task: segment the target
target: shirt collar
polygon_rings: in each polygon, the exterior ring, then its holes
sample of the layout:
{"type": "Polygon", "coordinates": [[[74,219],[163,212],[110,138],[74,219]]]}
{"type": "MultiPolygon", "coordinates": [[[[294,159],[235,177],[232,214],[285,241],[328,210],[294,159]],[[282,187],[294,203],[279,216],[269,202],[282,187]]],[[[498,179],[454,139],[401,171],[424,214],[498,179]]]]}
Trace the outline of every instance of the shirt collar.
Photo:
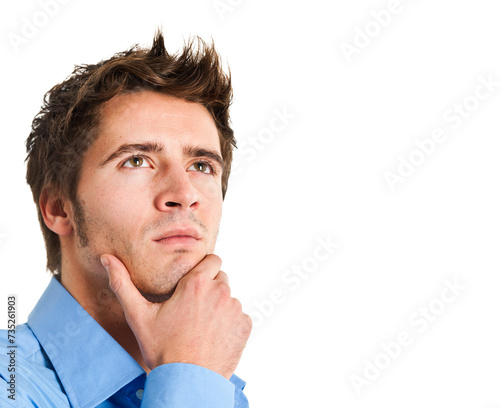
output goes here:
{"type": "Polygon", "coordinates": [[[28,324],[50,360],[64,388],[72,407],[84,408],[96,405],[107,399],[140,375],[145,375],[145,371],[81,306],[61,284],[53,277],[44,293],[28,318],[28,324]]]}

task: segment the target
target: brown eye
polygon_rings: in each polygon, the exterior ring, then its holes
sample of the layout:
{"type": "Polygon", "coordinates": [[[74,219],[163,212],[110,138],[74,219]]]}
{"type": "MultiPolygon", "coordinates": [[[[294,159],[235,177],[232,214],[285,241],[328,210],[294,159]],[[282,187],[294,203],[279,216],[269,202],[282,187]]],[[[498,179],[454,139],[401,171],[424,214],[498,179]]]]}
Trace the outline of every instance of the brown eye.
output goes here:
{"type": "Polygon", "coordinates": [[[195,164],[196,168],[200,171],[205,172],[208,167],[205,163],[202,163],[200,162],[195,164]]]}
{"type": "Polygon", "coordinates": [[[206,174],[208,174],[212,173],[212,169],[207,163],[203,162],[197,162],[192,165],[189,169],[194,168],[195,171],[202,172],[206,174]]]}
{"type": "Polygon", "coordinates": [[[131,159],[130,160],[132,166],[136,167],[140,167],[143,163],[144,159],[141,157],[135,157],[131,159]]]}
{"type": "Polygon", "coordinates": [[[124,163],[124,167],[126,167],[137,168],[142,167],[145,162],[144,158],[139,156],[135,156],[130,158],[124,163]]]}

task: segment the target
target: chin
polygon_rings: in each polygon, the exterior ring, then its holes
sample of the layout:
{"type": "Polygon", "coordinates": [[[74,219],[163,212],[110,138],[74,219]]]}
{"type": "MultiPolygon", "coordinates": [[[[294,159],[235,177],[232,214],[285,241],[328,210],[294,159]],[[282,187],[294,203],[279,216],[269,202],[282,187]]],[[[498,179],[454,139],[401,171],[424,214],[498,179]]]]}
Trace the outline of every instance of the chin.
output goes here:
{"type": "Polygon", "coordinates": [[[132,279],[134,284],[145,299],[152,303],[162,303],[171,298],[177,286],[178,282],[196,266],[206,255],[190,253],[190,254],[183,253],[177,255],[174,260],[168,263],[163,267],[156,267],[149,266],[150,273],[138,280],[132,279]],[[156,270],[155,274],[150,272],[156,270]]]}

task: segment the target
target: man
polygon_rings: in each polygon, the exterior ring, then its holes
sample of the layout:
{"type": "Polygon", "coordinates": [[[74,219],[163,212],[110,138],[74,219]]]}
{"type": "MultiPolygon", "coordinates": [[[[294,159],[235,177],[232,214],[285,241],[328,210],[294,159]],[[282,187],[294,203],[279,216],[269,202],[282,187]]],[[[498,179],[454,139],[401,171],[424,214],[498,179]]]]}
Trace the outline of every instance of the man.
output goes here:
{"type": "Polygon", "coordinates": [[[230,77],[224,73],[215,49],[200,40],[188,42],[181,53],[170,56],[165,49],[162,33],[157,33],[151,49],[133,48],[98,64],[77,67],[72,76],[48,92],[41,112],[35,117],[27,145],[27,180],[32,190],[47,249],[47,268],[55,275],[25,324],[18,326],[15,335],[15,391],[8,393],[10,377],[6,332],[1,333],[2,352],[0,372],[2,406],[73,407],[247,407],[248,403],[242,391],[245,383],[233,374],[251,331],[251,318],[242,312],[240,303],[230,295],[227,275],[221,271],[221,260],[213,254],[232,160],[232,149],[235,144],[228,111],[232,96],[230,77]]]}

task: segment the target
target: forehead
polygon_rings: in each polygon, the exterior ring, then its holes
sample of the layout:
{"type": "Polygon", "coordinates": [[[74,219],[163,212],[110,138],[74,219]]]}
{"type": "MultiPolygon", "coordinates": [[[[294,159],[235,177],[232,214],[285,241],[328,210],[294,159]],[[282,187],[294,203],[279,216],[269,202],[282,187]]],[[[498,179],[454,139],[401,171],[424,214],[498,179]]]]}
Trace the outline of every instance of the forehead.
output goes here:
{"type": "Polygon", "coordinates": [[[98,147],[106,149],[125,143],[139,143],[147,141],[154,141],[172,148],[186,146],[200,146],[220,151],[219,137],[215,123],[209,111],[202,105],[198,103],[188,102],[182,99],[167,95],[149,91],[140,91],[142,92],[119,94],[104,104],[101,112],[99,134],[96,143],[98,147]]]}

